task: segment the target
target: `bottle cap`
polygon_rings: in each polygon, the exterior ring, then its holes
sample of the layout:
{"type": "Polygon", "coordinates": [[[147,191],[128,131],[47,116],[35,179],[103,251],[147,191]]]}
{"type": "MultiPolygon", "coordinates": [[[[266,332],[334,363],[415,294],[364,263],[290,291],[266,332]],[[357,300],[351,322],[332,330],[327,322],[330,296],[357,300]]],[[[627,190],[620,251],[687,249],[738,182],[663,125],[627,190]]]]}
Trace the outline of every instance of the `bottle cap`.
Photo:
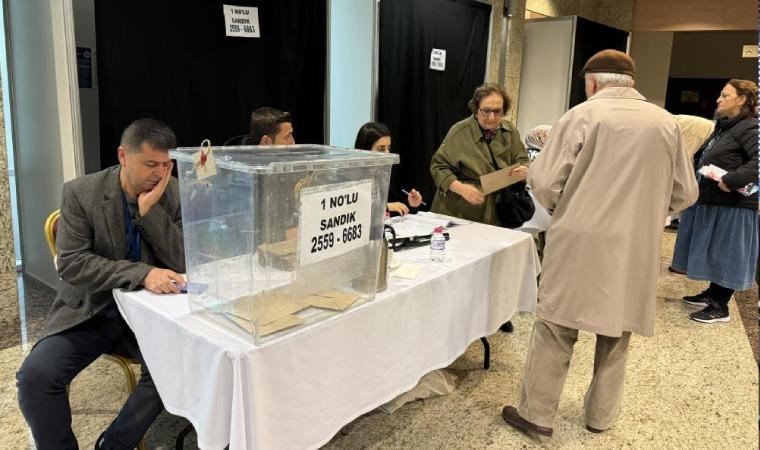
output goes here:
{"type": "Polygon", "coordinates": [[[443,233],[444,230],[442,226],[441,226],[434,228],[434,233],[443,233]]]}

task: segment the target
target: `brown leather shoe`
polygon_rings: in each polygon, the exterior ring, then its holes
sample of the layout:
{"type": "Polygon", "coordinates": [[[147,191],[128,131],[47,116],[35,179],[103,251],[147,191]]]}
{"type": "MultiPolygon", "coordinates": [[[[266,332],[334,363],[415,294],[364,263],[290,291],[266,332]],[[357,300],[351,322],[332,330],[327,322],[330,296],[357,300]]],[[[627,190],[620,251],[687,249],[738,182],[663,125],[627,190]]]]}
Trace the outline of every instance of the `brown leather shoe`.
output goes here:
{"type": "Polygon", "coordinates": [[[503,408],[502,413],[502,417],[505,422],[514,428],[522,432],[529,434],[541,435],[544,436],[551,437],[554,429],[540,426],[528,421],[520,416],[515,407],[508,405],[503,408]]]}

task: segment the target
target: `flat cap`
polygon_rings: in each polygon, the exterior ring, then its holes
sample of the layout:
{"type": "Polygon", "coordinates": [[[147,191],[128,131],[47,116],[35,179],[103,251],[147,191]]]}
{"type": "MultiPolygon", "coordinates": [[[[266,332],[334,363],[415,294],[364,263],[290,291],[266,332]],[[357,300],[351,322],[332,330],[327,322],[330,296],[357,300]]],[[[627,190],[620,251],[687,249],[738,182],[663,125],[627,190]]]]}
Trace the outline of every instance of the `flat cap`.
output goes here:
{"type": "Polygon", "coordinates": [[[586,63],[582,69],[580,75],[583,76],[587,73],[614,73],[625,74],[633,76],[635,72],[635,64],[632,58],[627,54],[617,50],[611,49],[607,49],[599,52],[592,56],[586,63]]]}

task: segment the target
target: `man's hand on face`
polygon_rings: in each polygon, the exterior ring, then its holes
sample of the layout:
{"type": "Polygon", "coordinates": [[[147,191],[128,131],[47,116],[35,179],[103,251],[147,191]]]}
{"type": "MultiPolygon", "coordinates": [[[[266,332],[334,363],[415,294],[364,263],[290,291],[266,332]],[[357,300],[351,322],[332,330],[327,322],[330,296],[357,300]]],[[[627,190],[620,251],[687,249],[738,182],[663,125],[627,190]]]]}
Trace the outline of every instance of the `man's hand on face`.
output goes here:
{"type": "Polygon", "coordinates": [[[151,190],[140,193],[138,197],[138,207],[140,216],[145,216],[149,211],[158,201],[162,196],[171,178],[171,173],[173,166],[173,162],[169,162],[164,173],[159,181],[151,190]]]}
{"type": "Polygon", "coordinates": [[[142,285],[151,292],[158,294],[173,293],[177,294],[181,292],[181,288],[185,283],[184,277],[168,269],[153,268],[150,271],[142,281],[142,285]]]}

